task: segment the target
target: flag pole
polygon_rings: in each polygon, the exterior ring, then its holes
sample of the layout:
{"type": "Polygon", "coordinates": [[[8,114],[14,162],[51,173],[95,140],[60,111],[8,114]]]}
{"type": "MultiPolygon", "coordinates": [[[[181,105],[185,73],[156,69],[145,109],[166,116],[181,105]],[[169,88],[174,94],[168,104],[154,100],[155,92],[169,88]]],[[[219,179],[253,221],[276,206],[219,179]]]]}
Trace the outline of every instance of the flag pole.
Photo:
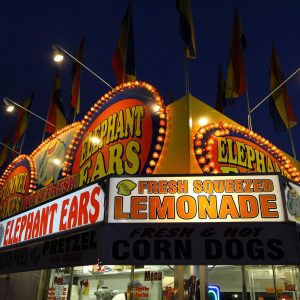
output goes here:
{"type": "MultiPolygon", "coordinates": [[[[47,119],[48,121],[51,105],[53,100],[52,98],[52,94],[51,97],[50,102],[48,106],[47,119]]],[[[46,132],[47,123],[45,123],[44,130],[43,132],[42,141],[44,141],[46,132]]]]}
{"type": "Polygon", "coordinates": [[[189,77],[188,62],[188,58],[186,57],[186,53],[185,55],[185,82],[186,90],[186,94],[189,95],[189,77]]]}
{"type": "MultiPolygon", "coordinates": [[[[44,141],[47,127],[47,123],[51,123],[50,124],[52,123],[48,122],[50,111],[52,103],[53,100],[54,102],[53,95],[55,87],[55,85],[56,77],[58,73],[58,69],[56,69],[54,84],[53,91],[52,89],[50,101],[48,106],[47,117],[47,122],[45,124],[43,134],[42,141],[44,141]]],[[[53,125],[55,128],[57,127],[53,124],[53,125]]]]}
{"type": "Polygon", "coordinates": [[[126,39],[125,37],[126,45],[124,48],[124,62],[123,66],[122,83],[126,82],[125,81],[125,76],[127,64],[127,52],[128,42],[129,30],[131,14],[131,9],[132,9],[131,5],[133,4],[129,0],[127,8],[128,16],[126,21],[128,22],[127,26],[126,39]]]}
{"type": "MultiPolygon", "coordinates": [[[[31,115],[29,113],[26,125],[26,128],[23,135],[22,140],[19,151],[19,153],[22,153],[22,149],[24,144],[25,138],[25,137],[27,133],[28,126],[31,115]]],[[[16,146],[15,144],[14,147],[16,146]]]]}
{"type": "MultiPolygon", "coordinates": [[[[188,59],[185,50],[185,77],[186,95],[186,110],[188,123],[187,130],[187,142],[188,146],[191,140],[190,137],[190,125],[191,127],[190,120],[190,93],[189,80],[188,59]]],[[[190,170],[190,155],[187,156],[188,170],[190,170]]]]}
{"type": "Polygon", "coordinates": [[[289,126],[288,130],[290,138],[290,139],[292,150],[293,155],[295,159],[297,159],[296,154],[294,143],[293,138],[292,132],[290,126],[289,126]]]}
{"type": "MultiPolygon", "coordinates": [[[[248,89],[248,85],[246,71],[244,75],[245,76],[246,88],[245,93],[247,106],[248,118],[248,127],[252,132],[252,120],[250,112],[251,112],[249,96],[248,89]]],[[[246,67],[245,68],[246,70],[246,67]]]]}
{"type": "Polygon", "coordinates": [[[1,144],[4,148],[5,147],[13,152],[17,153],[19,156],[20,152],[19,152],[7,145],[0,141],[0,146],[1,144]]]}
{"type": "MultiPolygon", "coordinates": [[[[277,91],[284,85],[293,77],[300,71],[300,68],[297,68],[292,74],[274,89],[273,89],[271,93],[270,93],[265,97],[254,107],[249,111],[248,116],[248,124],[251,123],[251,114],[260,106],[266,101],[277,91]]],[[[289,122],[288,123],[288,128],[290,139],[293,155],[296,160],[296,155],[293,138],[289,122]]],[[[288,120],[286,104],[284,106],[287,120],[288,120]]],[[[250,130],[252,130],[252,126],[251,128],[249,127],[250,130]]]]}
{"type": "MultiPolygon", "coordinates": [[[[24,131],[21,144],[20,146],[19,153],[22,153],[22,151],[25,139],[27,132],[29,122],[31,115],[32,114],[28,114],[28,119],[27,119],[25,131],[24,131]]],[[[32,107],[33,97],[33,95],[31,95],[31,101],[30,108],[32,107]]],[[[14,145],[14,149],[15,147],[17,143],[14,145]]]]}
{"type": "Polygon", "coordinates": [[[293,156],[296,160],[296,153],[294,144],[293,137],[291,129],[289,120],[288,116],[287,105],[285,101],[284,102],[284,111],[288,126],[287,128],[288,130],[290,140],[291,144],[291,145],[293,156]]]}

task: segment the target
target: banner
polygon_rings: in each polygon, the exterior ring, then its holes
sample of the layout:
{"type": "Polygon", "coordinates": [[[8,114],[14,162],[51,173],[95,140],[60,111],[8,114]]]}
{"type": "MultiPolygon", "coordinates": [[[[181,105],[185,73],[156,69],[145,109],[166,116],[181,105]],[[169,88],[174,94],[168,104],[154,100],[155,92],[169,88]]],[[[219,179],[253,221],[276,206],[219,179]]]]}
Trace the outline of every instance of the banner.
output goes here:
{"type": "Polygon", "coordinates": [[[6,246],[12,245],[57,233],[66,231],[75,228],[99,222],[104,220],[104,193],[98,184],[93,184],[70,194],[34,208],[25,212],[4,220],[0,224],[0,248],[6,246]]]}
{"type": "Polygon", "coordinates": [[[299,234],[294,223],[281,223],[259,222],[247,223],[233,222],[231,223],[212,223],[192,224],[188,223],[156,224],[105,224],[102,228],[104,243],[101,244],[102,250],[102,255],[101,261],[105,264],[125,264],[141,265],[145,264],[206,265],[224,265],[228,264],[237,265],[265,265],[270,264],[299,265],[300,259],[299,234]]]}
{"type": "Polygon", "coordinates": [[[33,243],[28,246],[20,247],[16,249],[0,252],[0,274],[19,272],[41,269],[60,268],[70,266],[85,265],[97,263],[97,255],[100,255],[99,249],[98,232],[97,228],[93,228],[81,232],[64,237],[54,238],[46,241],[33,243]]]}
{"type": "Polygon", "coordinates": [[[237,175],[206,176],[202,175],[194,176],[168,176],[160,177],[156,176],[138,177],[112,177],[109,181],[109,200],[108,223],[146,223],[201,222],[255,222],[259,221],[270,222],[284,222],[285,220],[280,184],[278,175],[260,175],[246,174],[235,176],[237,175]]]}

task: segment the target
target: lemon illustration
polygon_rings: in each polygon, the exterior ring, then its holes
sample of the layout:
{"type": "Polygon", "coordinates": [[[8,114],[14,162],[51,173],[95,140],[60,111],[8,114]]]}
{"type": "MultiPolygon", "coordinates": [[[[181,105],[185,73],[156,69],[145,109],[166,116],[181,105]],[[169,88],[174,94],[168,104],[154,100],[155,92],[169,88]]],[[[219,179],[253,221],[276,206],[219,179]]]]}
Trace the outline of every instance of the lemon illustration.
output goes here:
{"type": "Polygon", "coordinates": [[[137,185],[133,181],[129,180],[123,180],[119,182],[116,187],[118,190],[118,194],[123,196],[127,196],[131,194],[131,191],[133,191],[137,185]]]}

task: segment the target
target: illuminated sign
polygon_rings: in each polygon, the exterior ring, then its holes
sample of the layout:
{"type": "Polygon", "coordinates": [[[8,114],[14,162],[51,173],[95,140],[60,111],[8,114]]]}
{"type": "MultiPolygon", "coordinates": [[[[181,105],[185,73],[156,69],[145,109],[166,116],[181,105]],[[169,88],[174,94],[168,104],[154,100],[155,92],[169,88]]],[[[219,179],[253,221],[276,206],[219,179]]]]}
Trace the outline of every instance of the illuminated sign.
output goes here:
{"type": "Polygon", "coordinates": [[[289,182],[286,187],[285,189],[285,193],[286,205],[288,217],[289,220],[297,223],[300,224],[300,186],[295,184],[291,182],[289,182]]]}
{"type": "Polygon", "coordinates": [[[103,178],[109,175],[131,175],[143,173],[151,174],[156,166],[158,160],[164,143],[166,127],[166,117],[164,104],[162,99],[157,92],[151,85],[141,82],[130,83],[130,82],[116,88],[101,98],[90,110],[82,122],[83,126],[70,146],[70,155],[65,167],[65,172],[71,174],[79,174],[79,187],[103,178]]]}
{"type": "Polygon", "coordinates": [[[299,265],[300,257],[298,237],[295,224],[291,222],[237,222],[233,221],[224,223],[216,222],[194,223],[179,223],[174,221],[167,223],[151,223],[147,222],[139,223],[110,223],[100,226],[102,241],[99,252],[107,264],[116,265],[124,264],[141,265],[147,264],[204,265],[264,265],[268,264],[299,265]]]}
{"type": "Polygon", "coordinates": [[[56,183],[52,182],[46,186],[39,189],[30,194],[22,200],[22,204],[19,211],[23,211],[27,209],[43,202],[49,199],[52,199],[66,193],[76,189],[77,185],[77,175],[73,175],[71,176],[67,176],[60,179],[58,179],[56,183]]]}
{"type": "Polygon", "coordinates": [[[239,222],[255,222],[259,221],[270,222],[285,221],[279,178],[279,175],[265,175],[243,174],[245,175],[202,176],[204,175],[195,176],[133,177],[110,178],[109,185],[109,199],[108,222],[114,223],[125,222],[129,223],[154,222],[226,222],[230,221],[239,222]]]}
{"type": "Polygon", "coordinates": [[[16,244],[52,234],[69,230],[74,228],[99,222],[104,220],[104,193],[97,183],[89,186],[60,198],[42,205],[10,218],[3,220],[0,224],[0,247],[16,244]]]}
{"type": "MultiPolygon", "coordinates": [[[[76,122],[63,128],[52,135],[47,139],[40,145],[35,149],[31,155],[34,161],[36,166],[37,180],[37,190],[41,189],[52,184],[52,185],[56,185],[62,178],[62,174],[64,163],[68,154],[68,148],[75,134],[81,127],[80,122],[76,122]]],[[[40,196],[40,202],[47,200],[52,197],[44,197],[43,200],[40,196]]]]}
{"type": "Polygon", "coordinates": [[[20,155],[7,167],[0,180],[0,220],[20,212],[49,199],[54,198],[76,188],[77,186],[77,176],[62,177],[62,169],[67,153],[67,149],[76,131],[82,125],[78,122],[61,129],[46,140],[33,151],[31,155],[20,155]]]}
{"type": "Polygon", "coordinates": [[[267,140],[256,133],[240,125],[230,124],[220,122],[208,125],[199,129],[194,138],[194,151],[198,164],[204,173],[213,173],[217,174],[222,173],[270,173],[279,172],[284,176],[296,182],[300,182],[300,173],[296,168],[279,149],[267,140]]]}
{"type": "Polygon", "coordinates": [[[34,164],[32,160],[29,156],[24,155],[20,155],[10,164],[2,176],[0,183],[0,219],[4,218],[17,213],[21,210],[22,206],[22,202],[25,197],[32,192],[35,187],[36,180],[34,164]]]}
{"type": "Polygon", "coordinates": [[[208,285],[208,294],[209,300],[220,300],[220,287],[216,285],[208,285]]]}

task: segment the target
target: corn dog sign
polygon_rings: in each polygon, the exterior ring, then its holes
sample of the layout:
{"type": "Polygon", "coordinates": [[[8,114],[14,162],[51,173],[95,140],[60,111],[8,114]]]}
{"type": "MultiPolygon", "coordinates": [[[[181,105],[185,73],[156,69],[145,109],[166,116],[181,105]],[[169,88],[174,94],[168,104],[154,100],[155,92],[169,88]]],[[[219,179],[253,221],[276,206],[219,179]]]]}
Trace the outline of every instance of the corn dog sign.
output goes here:
{"type": "Polygon", "coordinates": [[[270,222],[281,222],[285,221],[280,184],[278,175],[257,175],[223,176],[186,176],[180,177],[176,176],[158,177],[132,177],[110,178],[109,189],[109,201],[108,222],[114,223],[127,222],[125,223],[162,222],[255,222],[259,221],[270,222]]]}
{"type": "Polygon", "coordinates": [[[74,228],[96,223],[104,220],[104,193],[98,184],[94,184],[52,201],[44,204],[0,222],[0,248],[5,246],[14,245],[22,242],[31,240],[70,230],[74,228]]]}

